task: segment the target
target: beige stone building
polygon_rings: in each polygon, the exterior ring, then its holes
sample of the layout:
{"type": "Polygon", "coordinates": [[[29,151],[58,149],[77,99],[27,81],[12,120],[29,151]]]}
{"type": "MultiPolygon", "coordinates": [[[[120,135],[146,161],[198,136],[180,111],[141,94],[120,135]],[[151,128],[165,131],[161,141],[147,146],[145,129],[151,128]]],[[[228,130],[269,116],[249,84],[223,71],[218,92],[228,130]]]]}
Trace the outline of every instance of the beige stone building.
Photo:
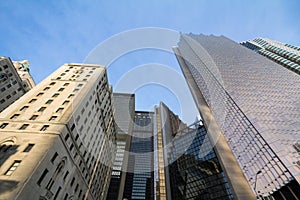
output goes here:
{"type": "Polygon", "coordinates": [[[0,108],[0,112],[26,93],[28,91],[35,86],[35,84],[29,72],[29,62],[26,60],[17,62],[13,62],[7,57],[0,57],[0,108]]]}
{"type": "Polygon", "coordinates": [[[97,65],[77,64],[65,64],[39,84],[3,111],[0,116],[0,199],[105,199],[109,184],[114,157],[115,137],[115,126],[113,118],[111,99],[111,89],[108,84],[105,68],[97,65]]]}

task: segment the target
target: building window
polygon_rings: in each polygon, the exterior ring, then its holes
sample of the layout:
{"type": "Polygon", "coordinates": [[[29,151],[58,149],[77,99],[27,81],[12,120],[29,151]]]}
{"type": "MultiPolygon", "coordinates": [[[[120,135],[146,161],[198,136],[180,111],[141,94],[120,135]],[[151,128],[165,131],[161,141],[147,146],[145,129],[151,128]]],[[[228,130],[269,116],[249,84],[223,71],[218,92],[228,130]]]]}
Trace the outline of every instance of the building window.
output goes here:
{"type": "Polygon", "coordinates": [[[33,149],[34,144],[28,144],[28,145],[24,150],[23,152],[27,152],[31,151],[32,147],[33,149]]]}
{"type": "Polygon", "coordinates": [[[38,93],[37,96],[41,96],[45,93],[38,93]]]}
{"type": "Polygon", "coordinates": [[[47,107],[43,107],[39,108],[38,112],[43,112],[46,108],[47,107]]]}
{"type": "Polygon", "coordinates": [[[1,104],[5,102],[4,98],[3,100],[2,98],[0,102],[1,104]]]}
{"type": "Polygon", "coordinates": [[[48,120],[51,121],[55,121],[57,118],[57,116],[50,116],[52,117],[48,120]]]}
{"type": "Polygon", "coordinates": [[[68,86],[69,84],[70,83],[66,83],[62,86],[68,86]]]}
{"type": "Polygon", "coordinates": [[[32,115],[30,119],[28,120],[34,120],[39,116],[37,115],[32,115]]]}
{"type": "Polygon", "coordinates": [[[62,105],[66,105],[69,104],[70,101],[66,100],[67,101],[64,101],[62,105]]]}
{"type": "Polygon", "coordinates": [[[56,113],[61,113],[62,112],[64,108],[58,108],[56,111],[56,113]]]}
{"type": "Polygon", "coordinates": [[[46,87],[45,86],[44,91],[46,91],[50,89],[50,87],[46,87]]]}
{"type": "Polygon", "coordinates": [[[61,88],[57,91],[64,91],[65,88],[61,88]]]}
{"type": "Polygon", "coordinates": [[[48,129],[49,125],[44,125],[40,130],[40,131],[44,131],[48,129]]]}
{"type": "Polygon", "coordinates": [[[82,84],[78,84],[78,87],[82,87],[84,85],[82,84]]]}
{"type": "Polygon", "coordinates": [[[78,92],[80,90],[76,88],[76,89],[73,90],[73,92],[78,92]]]}
{"type": "Polygon", "coordinates": [[[75,178],[74,176],[70,184],[71,188],[73,186],[75,179],[75,178]]]}
{"type": "Polygon", "coordinates": [[[57,158],[58,154],[56,151],[55,153],[51,159],[51,163],[54,163],[55,159],[57,158]]]}
{"type": "Polygon", "coordinates": [[[67,97],[70,98],[74,97],[74,94],[71,94],[67,97]]]}
{"type": "Polygon", "coordinates": [[[65,200],[69,199],[68,198],[68,193],[66,193],[64,199],[65,200]]]}
{"type": "Polygon", "coordinates": [[[45,169],[41,176],[37,182],[38,185],[40,186],[43,180],[47,174],[48,173],[48,169],[45,169]]]}
{"type": "Polygon", "coordinates": [[[50,104],[54,101],[50,99],[44,104],[50,104]]]}
{"type": "Polygon", "coordinates": [[[65,181],[69,174],[69,172],[67,170],[63,178],[64,182],[65,181]]]}
{"type": "Polygon", "coordinates": [[[56,97],[59,96],[59,93],[55,93],[55,95],[54,93],[52,97],[56,97]]]}
{"type": "Polygon", "coordinates": [[[2,123],[0,127],[2,129],[3,129],[9,124],[7,123],[2,123]]]}
{"type": "Polygon", "coordinates": [[[6,172],[5,175],[9,176],[13,174],[13,173],[17,168],[20,164],[21,162],[21,160],[15,160],[13,164],[11,166],[6,172]]]}
{"type": "Polygon", "coordinates": [[[66,142],[68,140],[69,136],[69,134],[66,134],[65,138],[64,138],[66,142]]]}
{"type": "Polygon", "coordinates": [[[20,130],[24,130],[30,125],[28,124],[24,124],[18,129],[20,130]]]}
{"type": "Polygon", "coordinates": [[[37,99],[32,99],[28,102],[30,103],[34,103],[37,99]]]}
{"type": "Polygon", "coordinates": [[[50,86],[55,85],[56,82],[51,82],[50,85],[52,85],[50,86]]]}
{"type": "Polygon", "coordinates": [[[79,184],[77,184],[75,188],[75,192],[74,190],[75,194],[78,190],[79,184]]]}
{"type": "Polygon", "coordinates": [[[21,114],[15,114],[11,117],[9,118],[11,119],[15,119],[21,114]]]}
{"type": "Polygon", "coordinates": [[[10,99],[11,97],[11,95],[9,95],[5,98],[10,99]]]}

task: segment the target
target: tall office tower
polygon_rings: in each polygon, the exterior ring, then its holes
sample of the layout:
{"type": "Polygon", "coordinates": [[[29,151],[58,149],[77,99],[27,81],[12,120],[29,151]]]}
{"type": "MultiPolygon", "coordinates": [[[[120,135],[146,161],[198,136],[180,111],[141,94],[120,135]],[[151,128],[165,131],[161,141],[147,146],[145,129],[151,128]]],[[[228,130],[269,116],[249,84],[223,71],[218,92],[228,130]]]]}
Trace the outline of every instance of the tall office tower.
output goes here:
{"type": "Polygon", "coordinates": [[[105,199],[108,188],[114,156],[115,132],[111,100],[111,89],[108,85],[105,68],[97,65],[77,64],[65,64],[6,109],[0,115],[0,163],[0,199],[105,199]]]}
{"type": "Polygon", "coordinates": [[[299,74],[300,74],[300,47],[298,47],[288,44],[281,43],[276,41],[265,38],[256,38],[256,39],[245,41],[240,44],[266,57],[287,68],[299,74]]]}
{"type": "Polygon", "coordinates": [[[155,107],[155,116],[156,120],[155,127],[155,152],[155,158],[156,164],[154,172],[155,172],[155,185],[156,199],[164,200],[167,199],[172,199],[170,190],[169,160],[170,154],[172,151],[172,143],[177,132],[187,126],[180,120],[178,116],[173,113],[162,101],[159,105],[155,107]]]}
{"type": "Polygon", "coordinates": [[[32,88],[35,84],[30,74],[29,73],[29,65],[28,61],[14,62],[14,63],[7,57],[1,57],[0,55],[0,91],[1,89],[0,98],[0,112],[3,110],[23,95],[32,88]]]}
{"type": "Polygon", "coordinates": [[[198,121],[187,127],[164,103],[160,103],[155,112],[157,121],[156,125],[157,129],[157,143],[158,161],[159,165],[158,170],[157,199],[226,199],[233,199],[228,183],[211,144],[207,137],[206,130],[202,124],[198,121]]]}
{"type": "Polygon", "coordinates": [[[133,127],[133,122],[135,110],[135,98],[134,94],[113,93],[113,97],[114,117],[116,125],[117,132],[116,139],[116,155],[112,171],[110,183],[108,192],[107,196],[107,200],[118,200],[116,199],[122,200],[124,191],[126,174],[128,162],[128,153],[130,150],[130,144],[133,127]]]}
{"type": "Polygon", "coordinates": [[[173,48],[193,96],[208,134],[229,184],[233,195],[237,199],[254,199],[258,196],[267,199],[299,199],[300,192],[299,188],[300,176],[299,162],[300,156],[299,152],[300,130],[299,120],[300,114],[299,106],[300,92],[300,76],[295,73],[240,45],[225,37],[198,35],[188,34],[190,35],[182,35],[177,47],[173,48]]]}
{"type": "Polygon", "coordinates": [[[154,184],[153,161],[154,158],[153,153],[153,133],[154,129],[153,127],[154,113],[152,112],[136,111],[135,114],[134,119],[133,134],[131,139],[129,159],[128,160],[128,165],[126,177],[125,186],[123,197],[125,199],[145,199],[149,200],[154,199],[154,184]]]}
{"type": "Polygon", "coordinates": [[[168,158],[169,166],[169,173],[170,181],[169,181],[171,197],[168,199],[176,200],[187,199],[185,200],[201,199],[205,200],[233,199],[227,179],[220,165],[219,161],[211,144],[207,137],[206,130],[202,123],[197,122],[184,129],[178,130],[172,144],[171,153],[168,158]]]}

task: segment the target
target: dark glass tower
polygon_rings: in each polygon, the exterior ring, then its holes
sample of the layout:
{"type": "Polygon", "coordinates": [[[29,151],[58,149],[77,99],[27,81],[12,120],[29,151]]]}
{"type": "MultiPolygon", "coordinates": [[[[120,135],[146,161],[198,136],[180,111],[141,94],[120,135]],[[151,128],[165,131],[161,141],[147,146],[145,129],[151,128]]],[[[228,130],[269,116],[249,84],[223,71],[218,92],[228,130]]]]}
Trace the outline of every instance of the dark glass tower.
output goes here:
{"type": "Polygon", "coordinates": [[[145,199],[149,200],[154,199],[154,184],[153,161],[153,133],[154,129],[153,125],[154,113],[150,112],[136,111],[134,118],[133,135],[131,141],[127,172],[124,192],[123,199],[138,199],[140,200],[145,199]]]}
{"type": "Polygon", "coordinates": [[[222,167],[225,173],[234,196],[238,199],[254,199],[256,195],[264,198],[287,199],[298,199],[300,193],[299,189],[300,173],[299,165],[300,155],[297,149],[300,139],[300,126],[299,122],[300,112],[300,76],[295,73],[240,45],[225,37],[198,35],[188,34],[190,35],[182,35],[181,39],[174,51],[187,81],[202,118],[222,167]]]}
{"type": "Polygon", "coordinates": [[[170,176],[171,196],[173,200],[182,200],[180,199],[190,200],[194,199],[203,200],[233,199],[228,182],[219,163],[219,161],[211,144],[207,137],[206,131],[204,126],[198,122],[191,126],[181,130],[177,133],[172,143],[171,154],[169,160],[170,165],[169,168],[170,176]]]}
{"type": "Polygon", "coordinates": [[[114,117],[117,131],[116,138],[115,154],[116,154],[112,170],[111,178],[107,196],[106,200],[113,200],[122,199],[122,197],[125,185],[126,172],[128,163],[128,154],[130,147],[130,143],[133,127],[133,121],[135,109],[135,98],[134,94],[117,93],[113,93],[113,99],[114,117]]]}

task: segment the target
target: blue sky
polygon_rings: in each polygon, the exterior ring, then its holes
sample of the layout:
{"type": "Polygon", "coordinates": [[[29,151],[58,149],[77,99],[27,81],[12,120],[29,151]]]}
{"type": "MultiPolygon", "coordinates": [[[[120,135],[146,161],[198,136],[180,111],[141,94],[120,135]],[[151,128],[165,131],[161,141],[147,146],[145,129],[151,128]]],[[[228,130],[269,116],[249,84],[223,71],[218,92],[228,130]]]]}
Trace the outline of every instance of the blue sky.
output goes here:
{"type": "MultiPolygon", "coordinates": [[[[294,0],[285,1],[281,0],[251,0],[247,1],[229,0],[188,0],[184,1],[174,0],[119,0],[96,1],[88,0],[83,1],[43,0],[39,1],[31,0],[10,0],[0,2],[0,18],[1,22],[0,31],[1,36],[0,55],[9,56],[13,60],[21,60],[26,59],[30,60],[31,73],[37,83],[42,80],[64,63],[83,62],[90,51],[101,42],[120,32],[132,29],[146,27],[158,27],[167,28],[186,33],[199,33],[219,35],[223,35],[237,42],[258,37],[266,37],[295,45],[300,47],[300,34],[299,15],[300,1],[294,0]]],[[[109,71],[110,82],[114,85],[126,70],[145,63],[160,63],[171,67],[179,71],[178,65],[173,54],[157,51],[147,51],[141,52],[134,52],[122,57],[112,64],[114,70],[109,71]],[[121,71],[119,66],[124,67],[121,71]]],[[[180,114],[178,100],[170,100],[173,94],[165,88],[156,87],[157,97],[146,91],[150,89],[146,87],[139,90],[137,94],[137,109],[145,109],[162,99],[173,109],[180,114]]]]}

